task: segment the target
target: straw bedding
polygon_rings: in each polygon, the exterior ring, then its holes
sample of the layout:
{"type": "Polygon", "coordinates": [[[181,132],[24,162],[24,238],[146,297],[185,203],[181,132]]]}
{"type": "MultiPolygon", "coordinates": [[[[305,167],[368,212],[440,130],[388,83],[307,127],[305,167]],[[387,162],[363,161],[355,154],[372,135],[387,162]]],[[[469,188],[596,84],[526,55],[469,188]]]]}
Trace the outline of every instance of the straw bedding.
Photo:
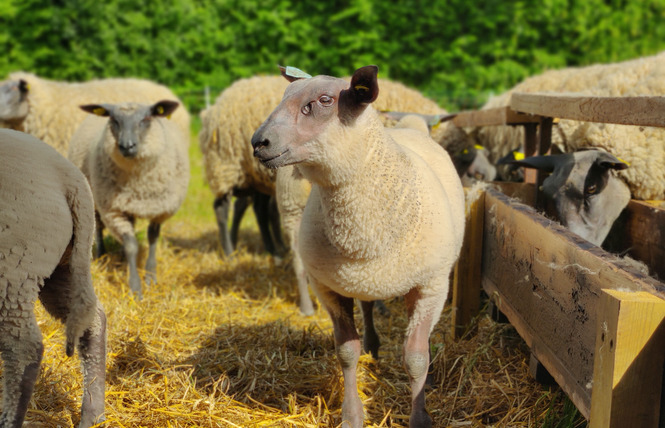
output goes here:
{"type": "MultiPolygon", "coordinates": [[[[179,214],[165,225],[158,249],[158,284],[146,290],[142,302],[134,301],[128,293],[126,267],[120,246],[111,247],[111,254],[93,262],[93,280],[108,317],[108,341],[106,413],[108,427],[338,427],[342,396],[341,371],[335,357],[330,319],[321,308],[310,319],[298,315],[296,281],[288,262],[278,266],[268,255],[260,254],[261,240],[254,225],[244,226],[239,253],[231,260],[219,258],[216,227],[211,211],[209,222],[194,222],[179,214]]],[[[478,333],[456,341],[448,337],[449,316],[447,309],[432,336],[433,381],[426,400],[436,427],[481,427],[582,426],[586,424],[558,388],[549,389],[532,381],[528,373],[528,351],[510,325],[498,324],[481,315],[477,321],[478,333]]],[[[401,348],[406,320],[401,299],[386,302],[392,314],[375,316],[383,344],[378,362],[364,354],[359,365],[359,384],[369,427],[407,427],[410,409],[408,380],[401,363],[401,348]]],[[[67,427],[78,425],[81,385],[77,357],[65,358],[63,328],[39,307],[37,317],[44,336],[45,350],[41,373],[26,417],[29,427],[67,427]]]]}

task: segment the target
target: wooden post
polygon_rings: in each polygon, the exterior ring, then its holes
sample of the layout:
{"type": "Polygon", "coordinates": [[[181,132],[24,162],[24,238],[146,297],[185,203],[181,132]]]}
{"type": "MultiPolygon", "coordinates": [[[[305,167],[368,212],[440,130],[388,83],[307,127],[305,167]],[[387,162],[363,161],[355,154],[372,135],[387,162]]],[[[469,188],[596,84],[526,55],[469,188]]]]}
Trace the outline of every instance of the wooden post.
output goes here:
{"type": "Polygon", "coordinates": [[[629,292],[605,289],[602,293],[598,316],[590,420],[590,428],[614,428],[627,427],[656,428],[659,424],[665,350],[665,300],[646,292],[629,292]]]}
{"type": "Polygon", "coordinates": [[[452,337],[457,338],[463,335],[474,317],[480,310],[481,276],[482,248],[484,220],[485,195],[483,191],[478,197],[467,209],[466,222],[464,240],[459,259],[454,268],[452,302],[452,337]]]}

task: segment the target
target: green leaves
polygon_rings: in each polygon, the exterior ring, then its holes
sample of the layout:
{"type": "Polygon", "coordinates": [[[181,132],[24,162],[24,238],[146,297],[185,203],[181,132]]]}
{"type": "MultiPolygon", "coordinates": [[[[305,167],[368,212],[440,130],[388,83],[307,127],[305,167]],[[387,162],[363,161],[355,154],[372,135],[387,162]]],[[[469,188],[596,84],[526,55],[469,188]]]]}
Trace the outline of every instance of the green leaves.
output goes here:
{"type": "MultiPolygon", "coordinates": [[[[278,74],[277,64],[292,65],[313,74],[350,75],[356,68],[369,64],[379,65],[381,77],[393,78],[422,90],[450,110],[479,107],[491,92],[499,93],[528,76],[551,68],[623,60],[665,50],[665,2],[659,0],[604,1],[543,0],[536,5],[526,0],[508,2],[448,0],[386,2],[382,0],[350,0],[334,2],[279,0],[118,0],[107,2],[88,0],[6,0],[0,3],[0,79],[13,70],[24,69],[52,79],[78,80],[114,76],[144,77],[169,85],[179,93],[202,92],[205,86],[211,86],[213,97],[236,79],[257,74],[278,74]]],[[[203,106],[195,100],[187,106],[194,112],[203,106]]]]}

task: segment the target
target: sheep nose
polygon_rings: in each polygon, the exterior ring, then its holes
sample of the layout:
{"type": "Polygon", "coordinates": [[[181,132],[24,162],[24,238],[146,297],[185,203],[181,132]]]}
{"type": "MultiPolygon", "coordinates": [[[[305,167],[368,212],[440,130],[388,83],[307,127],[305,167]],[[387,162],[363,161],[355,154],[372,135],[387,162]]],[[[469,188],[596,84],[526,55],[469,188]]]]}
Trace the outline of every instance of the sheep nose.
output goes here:
{"type": "Polygon", "coordinates": [[[254,150],[253,151],[254,156],[257,156],[259,152],[261,149],[270,145],[270,140],[267,138],[261,138],[257,136],[254,136],[251,141],[252,146],[254,150]]]}
{"type": "Polygon", "coordinates": [[[137,144],[136,142],[132,140],[128,140],[119,145],[120,152],[121,152],[123,156],[128,157],[132,157],[136,155],[137,153],[137,144]]]}

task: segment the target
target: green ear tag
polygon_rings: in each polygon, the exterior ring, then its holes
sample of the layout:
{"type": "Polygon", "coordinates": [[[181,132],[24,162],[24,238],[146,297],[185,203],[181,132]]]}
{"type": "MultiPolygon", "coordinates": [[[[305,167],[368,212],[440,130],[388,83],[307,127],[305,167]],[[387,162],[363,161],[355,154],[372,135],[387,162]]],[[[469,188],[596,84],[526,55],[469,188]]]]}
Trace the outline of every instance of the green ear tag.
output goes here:
{"type": "Polygon", "coordinates": [[[285,72],[286,75],[290,77],[297,78],[310,78],[313,77],[309,74],[297,68],[289,66],[287,66],[285,72]]]}

